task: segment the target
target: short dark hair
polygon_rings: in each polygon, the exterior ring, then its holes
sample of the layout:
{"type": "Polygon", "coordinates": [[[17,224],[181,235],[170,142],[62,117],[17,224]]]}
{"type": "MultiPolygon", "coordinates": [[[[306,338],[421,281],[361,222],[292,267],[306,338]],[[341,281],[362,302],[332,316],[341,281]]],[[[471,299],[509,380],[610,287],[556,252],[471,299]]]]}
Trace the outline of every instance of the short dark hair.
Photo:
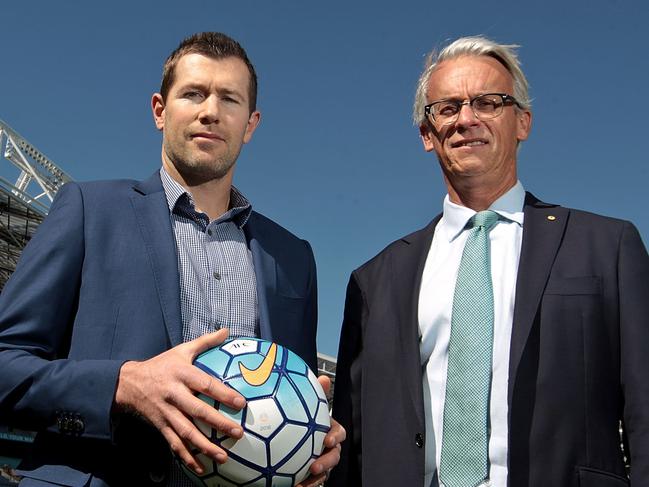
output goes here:
{"type": "Polygon", "coordinates": [[[179,45],[168,57],[164,63],[162,81],[160,91],[163,100],[165,100],[175,79],[175,68],[180,58],[185,55],[193,53],[200,54],[215,59],[221,59],[229,57],[234,57],[244,61],[250,73],[249,92],[249,109],[252,114],[256,109],[257,87],[257,78],[255,70],[245,51],[238,42],[223,33],[215,32],[200,32],[184,39],[179,45]]]}

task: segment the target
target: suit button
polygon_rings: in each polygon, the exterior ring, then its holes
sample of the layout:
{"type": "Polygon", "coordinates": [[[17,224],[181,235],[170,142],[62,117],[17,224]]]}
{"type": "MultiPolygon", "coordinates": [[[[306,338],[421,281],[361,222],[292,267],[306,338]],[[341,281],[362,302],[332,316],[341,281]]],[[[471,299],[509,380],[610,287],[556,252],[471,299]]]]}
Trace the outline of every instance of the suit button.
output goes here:
{"type": "Polygon", "coordinates": [[[72,424],[72,433],[76,435],[80,435],[84,432],[85,428],[85,424],[83,420],[79,417],[77,417],[73,419],[72,424]]]}
{"type": "Polygon", "coordinates": [[[164,481],[166,477],[164,472],[154,471],[150,471],[149,473],[149,477],[152,482],[158,484],[164,482],[164,481]]]}
{"type": "Polygon", "coordinates": [[[418,432],[415,436],[415,443],[418,448],[422,448],[424,444],[424,438],[423,434],[419,433],[418,432]]]}
{"type": "Polygon", "coordinates": [[[77,413],[73,413],[64,411],[58,411],[56,414],[56,423],[60,433],[67,435],[79,436],[85,431],[85,423],[81,416],[77,413]]]}

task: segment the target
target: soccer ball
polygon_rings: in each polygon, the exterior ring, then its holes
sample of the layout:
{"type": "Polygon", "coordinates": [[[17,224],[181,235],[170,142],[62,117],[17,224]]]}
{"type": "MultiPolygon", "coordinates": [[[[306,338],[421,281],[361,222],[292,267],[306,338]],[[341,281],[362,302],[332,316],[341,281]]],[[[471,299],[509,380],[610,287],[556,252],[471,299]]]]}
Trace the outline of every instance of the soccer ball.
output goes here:
{"type": "Polygon", "coordinates": [[[230,340],[199,355],[194,362],[196,366],[238,391],[247,401],[247,406],[238,412],[203,395],[200,398],[243,427],[244,435],[240,440],[232,439],[199,420],[194,422],[205,435],[228,452],[228,460],[220,465],[195,449],[193,453],[206,469],[200,477],[183,466],[185,472],[197,485],[207,487],[292,487],[307,477],[310,465],[322,452],[324,438],[330,427],[328,404],[323,390],[313,373],[302,359],[286,348],[267,341],[253,338],[239,338],[230,340]]]}

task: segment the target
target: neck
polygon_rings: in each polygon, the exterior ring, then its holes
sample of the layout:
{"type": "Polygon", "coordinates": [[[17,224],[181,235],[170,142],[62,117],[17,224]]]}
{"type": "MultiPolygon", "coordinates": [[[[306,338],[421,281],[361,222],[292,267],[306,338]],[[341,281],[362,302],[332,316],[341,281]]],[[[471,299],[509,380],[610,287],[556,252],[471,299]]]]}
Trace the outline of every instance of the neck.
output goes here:
{"type": "Polygon", "coordinates": [[[515,174],[513,178],[509,178],[495,185],[474,184],[477,182],[469,181],[452,182],[447,178],[445,178],[450,201],[456,204],[478,211],[486,210],[499,198],[513,187],[518,182],[515,174]]]}
{"type": "Polygon", "coordinates": [[[197,211],[202,212],[209,216],[210,221],[215,220],[228,211],[230,202],[231,182],[230,177],[226,182],[225,177],[219,180],[215,180],[193,186],[187,186],[186,189],[192,196],[197,211]]]}
{"type": "Polygon", "coordinates": [[[196,210],[205,213],[211,221],[216,219],[229,210],[233,171],[230,171],[221,178],[202,181],[195,181],[190,178],[184,176],[178,172],[173,164],[168,164],[163,161],[163,165],[170,177],[180,184],[192,197],[196,210]]]}

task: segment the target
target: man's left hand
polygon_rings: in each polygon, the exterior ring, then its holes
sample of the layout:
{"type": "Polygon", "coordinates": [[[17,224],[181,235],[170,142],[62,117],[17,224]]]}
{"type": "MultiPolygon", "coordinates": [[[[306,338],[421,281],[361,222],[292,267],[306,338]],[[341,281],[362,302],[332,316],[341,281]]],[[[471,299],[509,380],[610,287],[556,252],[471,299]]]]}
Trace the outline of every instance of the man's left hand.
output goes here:
{"type": "MultiPolygon", "coordinates": [[[[323,485],[329,475],[329,472],[338,464],[340,457],[341,443],[346,439],[346,431],[339,423],[332,418],[331,421],[331,428],[324,440],[324,449],[321,455],[310,467],[310,476],[295,487],[317,487],[323,485]]],[[[331,386],[331,381],[327,376],[321,375],[318,379],[326,394],[328,394],[331,386]]]]}

